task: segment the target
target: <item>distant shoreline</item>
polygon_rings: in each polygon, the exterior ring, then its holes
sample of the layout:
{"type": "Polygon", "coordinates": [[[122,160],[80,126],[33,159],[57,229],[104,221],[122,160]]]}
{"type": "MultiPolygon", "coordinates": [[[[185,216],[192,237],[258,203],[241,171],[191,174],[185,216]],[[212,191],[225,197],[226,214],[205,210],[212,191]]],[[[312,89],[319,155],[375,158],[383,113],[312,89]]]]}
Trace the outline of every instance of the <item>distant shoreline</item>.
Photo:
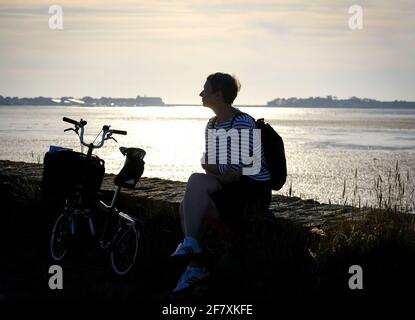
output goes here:
{"type": "MultiPolygon", "coordinates": [[[[174,103],[164,103],[161,97],[144,97],[138,96],[134,98],[117,98],[107,97],[95,98],[88,96],[82,98],[64,97],[59,98],[41,97],[26,98],[12,97],[5,97],[0,94],[0,106],[14,106],[18,105],[35,106],[67,106],[112,107],[172,107],[183,106],[198,107],[202,104],[174,103]]],[[[399,100],[389,101],[381,101],[365,98],[352,97],[348,99],[339,99],[335,96],[329,96],[325,97],[320,97],[298,98],[294,97],[288,98],[277,98],[270,101],[265,104],[236,104],[235,107],[252,107],[287,108],[346,108],[369,109],[415,109],[415,102],[399,100]]]]}
{"type": "MultiPolygon", "coordinates": [[[[280,108],[289,109],[390,109],[397,109],[395,110],[404,109],[415,109],[415,105],[403,106],[343,106],[279,106],[257,105],[234,105],[234,107],[241,108],[249,107],[252,108],[259,108],[282,109],[280,108]]],[[[202,107],[202,105],[190,104],[166,104],[162,106],[158,105],[143,105],[139,106],[111,105],[60,105],[44,104],[40,105],[26,104],[28,105],[21,104],[17,105],[4,104],[0,104],[0,107],[9,107],[13,106],[18,107],[24,106],[29,107],[61,107],[86,107],[97,107],[101,108],[116,107],[142,108],[159,107],[165,108],[184,107],[202,107]]]]}
{"type": "Polygon", "coordinates": [[[394,109],[403,108],[415,108],[415,102],[410,102],[401,100],[389,101],[380,101],[372,99],[364,98],[352,97],[348,99],[339,99],[334,96],[328,96],[324,98],[320,97],[300,98],[302,99],[294,98],[278,98],[268,102],[266,106],[273,107],[280,107],[319,108],[369,108],[373,109],[396,108],[394,109]]]}

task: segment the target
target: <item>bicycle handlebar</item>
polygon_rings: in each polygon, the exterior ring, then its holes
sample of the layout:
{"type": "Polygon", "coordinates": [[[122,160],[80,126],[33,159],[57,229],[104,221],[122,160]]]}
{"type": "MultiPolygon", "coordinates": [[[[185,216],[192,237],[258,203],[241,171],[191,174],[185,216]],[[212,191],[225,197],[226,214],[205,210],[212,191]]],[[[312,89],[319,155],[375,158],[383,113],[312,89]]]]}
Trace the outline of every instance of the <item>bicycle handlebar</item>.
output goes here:
{"type": "Polygon", "coordinates": [[[101,140],[98,144],[95,145],[91,143],[89,144],[85,142],[83,138],[84,134],[84,127],[87,123],[87,121],[81,119],[79,122],[75,120],[65,117],[63,117],[63,121],[70,123],[74,125],[75,125],[76,129],[67,129],[64,131],[70,130],[74,130],[78,135],[80,140],[81,145],[87,146],[90,150],[100,148],[104,145],[104,141],[109,139],[111,138],[115,140],[115,139],[111,137],[111,134],[114,134],[127,135],[127,131],[121,130],[110,129],[110,126],[105,125],[102,129],[102,133],[101,140]],[[79,128],[80,130],[80,134],[78,134],[78,130],[79,128]]]}
{"type": "Polygon", "coordinates": [[[110,132],[115,134],[126,135],[127,135],[127,131],[119,130],[111,129],[110,132]]]}
{"type": "Polygon", "coordinates": [[[62,120],[65,122],[71,123],[72,124],[76,125],[80,124],[76,121],[72,119],[65,117],[64,116],[62,120]]]}
{"type": "Polygon", "coordinates": [[[81,119],[80,122],[78,122],[75,120],[65,117],[64,116],[62,120],[69,123],[74,124],[76,126],[83,126],[87,125],[87,121],[81,119]]]}

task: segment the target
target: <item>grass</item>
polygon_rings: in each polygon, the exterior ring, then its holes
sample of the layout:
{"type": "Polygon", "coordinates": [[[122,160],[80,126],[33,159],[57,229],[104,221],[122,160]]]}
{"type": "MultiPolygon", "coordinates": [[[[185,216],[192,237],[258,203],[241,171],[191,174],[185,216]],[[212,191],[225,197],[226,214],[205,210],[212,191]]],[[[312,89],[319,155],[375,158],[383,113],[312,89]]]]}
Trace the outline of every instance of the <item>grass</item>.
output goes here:
{"type": "MultiPolygon", "coordinates": [[[[384,209],[395,212],[410,213],[414,212],[415,204],[415,187],[411,183],[413,180],[408,170],[405,175],[401,170],[399,165],[399,161],[397,160],[394,168],[389,168],[386,175],[379,174],[374,178],[372,194],[374,195],[374,203],[377,203],[371,208],[378,209],[384,209]]],[[[357,183],[357,170],[356,168],[354,196],[356,197],[357,183]]]]}
{"type": "Polygon", "coordinates": [[[321,283],[321,288],[325,291],[348,292],[347,280],[350,276],[346,269],[352,265],[360,265],[363,269],[365,276],[365,288],[371,293],[386,293],[390,290],[396,294],[403,293],[405,288],[412,289],[415,283],[415,279],[413,271],[415,267],[415,216],[389,210],[373,209],[362,220],[352,222],[348,221],[327,230],[314,247],[319,273],[319,279],[321,283]]]}
{"type": "MultiPolygon", "coordinates": [[[[373,179],[373,184],[369,191],[370,198],[366,197],[365,201],[362,200],[363,196],[358,191],[362,190],[358,183],[359,179],[359,171],[355,167],[353,181],[348,181],[344,177],[341,193],[341,197],[337,204],[346,206],[349,205],[358,209],[385,209],[389,211],[405,213],[415,213],[415,185],[411,183],[415,179],[408,170],[405,174],[401,169],[397,160],[394,168],[389,168],[386,173],[378,173],[373,179]]],[[[286,195],[290,197],[296,194],[293,188],[293,182],[291,179],[286,195]]],[[[328,204],[337,203],[329,197],[328,204]]],[[[304,194],[297,192],[302,199],[304,194]]]]}
{"type": "Polygon", "coordinates": [[[362,220],[346,221],[326,229],[313,228],[310,232],[300,226],[285,220],[268,221],[260,218],[250,218],[233,240],[230,248],[216,264],[213,287],[215,296],[220,295],[237,297],[268,298],[280,296],[290,296],[331,295],[338,296],[354,294],[389,295],[399,295],[412,288],[415,284],[415,216],[378,209],[370,209],[362,220]],[[358,293],[349,288],[349,268],[355,264],[363,269],[363,290],[358,293]]]}
{"type": "Polygon", "coordinates": [[[43,158],[42,160],[43,155],[39,154],[35,154],[35,152],[31,151],[30,153],[32,162],[39,164],[43,163],[43,158]]]}
{"type": "MultiPolygon", "coordinates": [[[[318,228],[313,228],[303,244],[315,262],[307,265],[306,269],[310,278],[307,283],[315,288],[310,291],[320,294],[352,294],[347,282],[352,275],[347,272],[352,265],[358,265],[362,267],[364,278],[364,289],[361,294],[390,295],[392,292],[394,296],[404,295],[405,291],[412,290],[415,284],[415,228],[414,201],[414,187],[410,185],[413,180],[409,171],[402,173],[398,160],[394,166],[382,174],[378,174],[374,179],[371,192],[373,205],[368,205],[368,200],[363,204],[358,185],[359,177],[358,169],[354,169],[354,178],[352,182],[344,180],[341,192],[342,204],[354,206],[364,214],[362,219],[347,221],[323,230],[318,228]]],[[[293,194],[291,181],[289,195],[293,194]]]]}

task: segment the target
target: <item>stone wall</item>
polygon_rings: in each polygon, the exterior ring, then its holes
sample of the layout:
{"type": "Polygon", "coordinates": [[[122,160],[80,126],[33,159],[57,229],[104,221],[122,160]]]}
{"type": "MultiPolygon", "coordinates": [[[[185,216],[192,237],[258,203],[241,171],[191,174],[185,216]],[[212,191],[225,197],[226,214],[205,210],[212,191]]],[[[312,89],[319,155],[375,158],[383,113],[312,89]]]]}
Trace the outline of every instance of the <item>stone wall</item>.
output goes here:
{"type": "MultiPolygon", "coordinates": [[[[277,194],[273,194],[269,214],[277,218],[285,219],[310,229],[314,227],[323,228],[339,222],[360,217],[362,213],[354,207],[341,205],[325,204],[320,203],[311,199],[307,200],[301,199],[297,197],[289,197],[277,194]]],[[[186,184],[183,182],[167,180],[156,178],[150,178],[142,177],[135,190],[122,189],[122,199],[130,207],[136,204],[154,208],[170,208],[176,212],[184,193],[186,184]]],[[[12,178],[30,181],[36,183],[40,183],[43,169],[42,165],[29,163],[15,162],[0,160],[0,175],[7,176],[12,178]]],[[[113,189],[113,183],[114,175],[106,175],[103,182],[102,189],[104,193],[108,196],[113,189]]]]}

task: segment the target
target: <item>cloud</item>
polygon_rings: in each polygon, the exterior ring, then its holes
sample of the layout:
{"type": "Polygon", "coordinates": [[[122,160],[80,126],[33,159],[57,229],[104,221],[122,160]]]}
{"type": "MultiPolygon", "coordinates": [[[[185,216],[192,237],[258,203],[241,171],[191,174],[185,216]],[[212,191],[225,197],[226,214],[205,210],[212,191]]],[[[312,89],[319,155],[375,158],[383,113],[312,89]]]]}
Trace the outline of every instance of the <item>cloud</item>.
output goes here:
{"type": "MultiPolygon", "coordinates": [[[[135,74],[145,75],[156,87],[157,81],[154,72],[166,79],[174,79],[169,74],[179,73],[190,78],[203,75],[213,69],[231,70],[259,81],[262,76],[269,82],[290,79],[289,86],[295,86],[295,78],[319,81],[326,86],[324,75],[336,82],[334,75],[338,75],[337,88],[345,75],[353,72],[376,73],[381,78],[393,73],[399,75],[401,69],[413,70],[415,23],[412,15],[415,11],[415,1],[357,0],[349,1],[331,0],[301,1],[264,0],[192,1],[105,1],[99,0],[71,1],[58,1],[64,10],[64,31],[52,31],[48,29],[49,15],[47,11],[50,1],[14,0],[2,0],[0,7],[0,71],[16,76],[16,91],[19,76],[46,74],[72,75],[76,69],[84,75],[88,72],[93,75],[111,74],[123,83],[140,80],[135,74]],[[348,7],[354,3],[362,4],[364,11],[364,30],[352,31],[348,28],[348,7]]],[[[78,84],[67,81],[67,86],[75,89],[78,84]]],[[[159,89],[168,92],[175,92],[170,88],[159,89]]],[[[98,89],[101,80],[97,79],[95,83],[98,89]]],[[[186,85],[194,90],[190,81],[186,85]]]]}

